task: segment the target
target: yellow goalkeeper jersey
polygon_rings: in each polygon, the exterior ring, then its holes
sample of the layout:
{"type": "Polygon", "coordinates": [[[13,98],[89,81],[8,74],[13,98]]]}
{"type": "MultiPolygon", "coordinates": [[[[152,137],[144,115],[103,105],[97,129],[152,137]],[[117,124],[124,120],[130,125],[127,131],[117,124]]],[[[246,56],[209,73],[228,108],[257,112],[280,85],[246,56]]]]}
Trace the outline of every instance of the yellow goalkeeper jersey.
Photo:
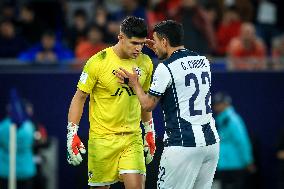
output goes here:
{"type": "Polygon", "coordinates": [[[134,90],[127,85],[120,85],[114,72],[121,67],[132,73],[132,68],[134,67],[139,76],[139,80],[145,92],[149,90],[153,68],[152,60],[146,55],[141,53],[136,59],[122,59],[117,56],[111,47],[99,52],[90,58],[85,65],[77,86],[80,90],[90,94],[89,109],[90,133],[90,137],[95,136],[128,132],[141,132],[140,126],[141,114],[141,107],[138,98],[135,93],[134,90]]]}

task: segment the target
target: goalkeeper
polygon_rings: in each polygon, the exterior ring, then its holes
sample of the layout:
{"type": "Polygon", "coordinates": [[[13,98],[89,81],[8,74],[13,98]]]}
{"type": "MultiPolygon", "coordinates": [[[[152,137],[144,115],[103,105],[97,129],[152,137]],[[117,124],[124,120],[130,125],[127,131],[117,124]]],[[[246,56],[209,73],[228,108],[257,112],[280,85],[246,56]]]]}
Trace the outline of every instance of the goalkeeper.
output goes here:
{"type": "Polygon", "coordinates": [[[68,163],[75,165],[79,165],[83,160],[84,156],[82,156],[86,151],[84,146],[77,133],[86,98],[90,95],[89,104],[89,120],[90,124],[88,146],[88,171],[89,179],[88,184],[91,188],[108,189],[112,183],[123,181],[126,189],[143,189],[145,184],[145,176],[146,172],[145,163],[150,163],[153,158],[155,150],[155,139],[154,126],[151,112],[141,111],[141,107],[138,99],[132,88],[127,85],[127,79],[123,85],[118,84],[115,73],[121,66],[130,71],[134,66],[139,77],[139,81],[145,91],[148,91],[153,69],[153,64],[148,56],[141,53],[142,48],[145,44],[147,33],[147,28],[144,20],[136,17],[128,17],[121,23],[117,44],[109,48],[105,49],[91,57],[87,62],[84,68],[77,86],[77,90],[71,102],[68,115],[67,140],[68,163]],[[143,143],[140,125],[141,119],[145,130],[144,145],[143,143]],[[143,149],[146,153],[146,158],[145,160],[143,149]]]}

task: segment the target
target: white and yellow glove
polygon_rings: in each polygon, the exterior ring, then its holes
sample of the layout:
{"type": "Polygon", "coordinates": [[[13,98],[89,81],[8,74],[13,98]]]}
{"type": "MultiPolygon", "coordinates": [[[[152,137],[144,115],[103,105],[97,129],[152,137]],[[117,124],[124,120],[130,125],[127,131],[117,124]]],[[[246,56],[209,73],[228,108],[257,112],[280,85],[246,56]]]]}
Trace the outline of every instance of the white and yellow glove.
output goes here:
{"type": "Polygon", "coordinates": [[[142,123],[144,127],[145,132],[144,141],[144,150],[145,154],[146,164],[149,164],[153,159],[156,148],[155,141],[155,136],[154,123],[152,118],[150,121],[142,123]]]}
{"type": "Polygon", "coordinates": [[[78,128],[79,126],[71,122],[69,122],[67,128],[68,131],[67,136],[67,159],[68,163],[74,165],[74,166],[79,165],[82,161],[83,160],[81,154],[79,153],[85,154],[86,152],[85,148],[78,135],[77,134],[78,128]]]}

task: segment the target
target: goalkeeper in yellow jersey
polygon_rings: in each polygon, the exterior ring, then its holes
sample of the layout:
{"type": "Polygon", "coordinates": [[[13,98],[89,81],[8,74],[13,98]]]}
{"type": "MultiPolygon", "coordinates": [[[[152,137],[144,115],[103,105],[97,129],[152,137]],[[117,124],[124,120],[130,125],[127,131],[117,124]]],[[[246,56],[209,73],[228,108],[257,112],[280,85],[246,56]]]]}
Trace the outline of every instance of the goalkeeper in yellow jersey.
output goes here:
{"type": "Polygon", "coordinates": [[[90,124],[88,146],[88,171],[89,179],[88,183],[91,188],[108,189],[112,183],[123,181],[126,189],[143,189],[145,184],[145,176],[146,172],[145,163],[150,163],[153,158],[155,150],[155,137],[154,126],[151,112],[141,111],[141,107],[138,99],[133,89],[127,85],[128,81],[126,80],[124,85],[120,85],[115,75],[116,71],[121,67],[131,71],[134,67],[139,77],[139,81],[146,93],[149,89],[153,69],[153,65],[149,57],[141,52],[146,40],[147,32],[147,27],[143,19],[131,16],[126,18],[121,24],[117,44],[109,48],[104,49],[90,58],[87,62],[83,70],[78,83],[76,92],[71,102],[68,115],[67,141],[68,163],[75,165],[79,165],[82,161],[82,155],[86,150],[77,133],[86,98],[90,95],[89,106],[89,120],[90,124]],[[141,119],[145,129],[144,144],[140,127],[141,119]],[[143,149],[147,154],[145,159],[143,149]]]}

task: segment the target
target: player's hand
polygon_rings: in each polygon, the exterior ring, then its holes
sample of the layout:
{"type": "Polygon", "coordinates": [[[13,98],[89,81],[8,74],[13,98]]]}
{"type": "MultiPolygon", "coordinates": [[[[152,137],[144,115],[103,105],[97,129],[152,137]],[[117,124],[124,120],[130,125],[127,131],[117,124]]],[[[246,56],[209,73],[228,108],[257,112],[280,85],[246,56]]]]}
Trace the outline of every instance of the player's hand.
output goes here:
{"type": "Polygon", "coordinates": [[[139,76],[138,75],[135,68],[132,69],[132,73],[129,72],[122,68],[120,68],[120,71],[116,71],[116,76],[119,80],[118,82],[121,84],[125,84],[131,87],[132,87],[136,86],[139,82],[138,81],[139,76]]]}
{"type": "Polygon", "coordinates": [[[81,154],[79,153],[85,154],[86,152],[85,148],[78,135],[77,134],[78,129],[78,125],[75,124],[71,122],[69,122],[67,128],[68,131],[67,136],[67,159],[68,163],[74,165],[74,166],[79,165],[82,161],[83,160],[81,154]]]}
{"type": "Polygon", "coordinates": [[[155,136],[154,123],[152,118],[150,121],[142,123],[144,126],[145,131],[144,142],[144,151],[146,154],[146,158],[145,156],[146,162],[146,164],[149,164],[153,159],[156,148],[155,140],[155,136]]]}
{"type": "Polygon", "coordinates": [[[155,52],[155,48],[154,47],[155,41],[150,39],[146,39],[145,45],[149,48],[155,52]]]}

